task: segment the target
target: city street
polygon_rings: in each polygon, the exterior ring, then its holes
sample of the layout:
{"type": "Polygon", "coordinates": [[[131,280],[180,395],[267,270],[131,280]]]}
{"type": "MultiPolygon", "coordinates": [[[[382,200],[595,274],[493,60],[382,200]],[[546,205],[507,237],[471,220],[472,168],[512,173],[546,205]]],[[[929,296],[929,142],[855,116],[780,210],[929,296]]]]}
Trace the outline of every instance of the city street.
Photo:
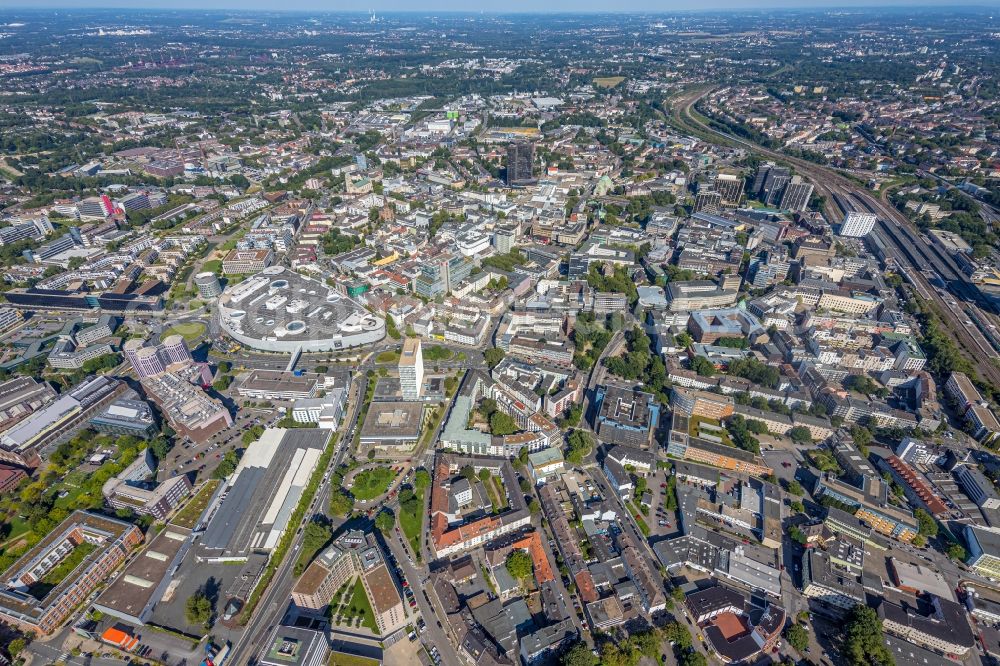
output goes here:
{"type": "MultiPolygon", "coordinates": [[[[325,513],[331,491],[330,472],[341,464],[350,450],[350,442],[341,434],[336,443],[337,448],[324,475],[318,491],[304,515],[303,523],[298,526],[292,547],[278,568],[267,589],[257,605],[249,621],[242,630],[230,631],[227,637],[233,644],[232,660],[238,664],[254,655],[261,648],[269,627],[276,626],[285,614],[294,582],[292,571],[303,537],[299,529],[317,513],[325,513]]],[[[356,423],[360,407],[357,398],[360,393],[354,382],[363,380],[359,374],[352,381],[349,417],[344,421],[345,429],[337,432],[350,432],[356,423]]],[[[333,518],[334,530],[344,523],[343,519],[333,518]]]]}
{"type": "Polygon", "coordinates": [[[440,608],[437,598],[429,583],[426,565],[415,566],[411,561],[401,534],[395,531],[384,539],[414,591],[414,597],[426,625],[425,633],[419,638],[424,642],[437,647],[442,659],[443,666],[461,666],[461,663],[453,647],[455,643],[448,635],[448,630],[441,621],[445,614],[440,608]]]}

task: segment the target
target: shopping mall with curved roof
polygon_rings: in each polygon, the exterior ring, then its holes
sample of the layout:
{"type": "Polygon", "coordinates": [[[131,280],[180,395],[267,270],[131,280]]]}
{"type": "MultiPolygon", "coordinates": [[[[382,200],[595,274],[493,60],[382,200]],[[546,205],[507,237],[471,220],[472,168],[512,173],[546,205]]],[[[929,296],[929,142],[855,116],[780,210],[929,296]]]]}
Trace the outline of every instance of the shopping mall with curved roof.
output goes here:
{"type": "Polygon", "coordinates": [[[373,343],[383,339],[386,333],[385,320],[369,312],[357,302],[319,281],[280,266],[272,266],[241,282],[225,289],[218,302],[220,324],[225,332],[240,343],[258,350],[277,352],[312,352],[338,350],[373,343]]]}

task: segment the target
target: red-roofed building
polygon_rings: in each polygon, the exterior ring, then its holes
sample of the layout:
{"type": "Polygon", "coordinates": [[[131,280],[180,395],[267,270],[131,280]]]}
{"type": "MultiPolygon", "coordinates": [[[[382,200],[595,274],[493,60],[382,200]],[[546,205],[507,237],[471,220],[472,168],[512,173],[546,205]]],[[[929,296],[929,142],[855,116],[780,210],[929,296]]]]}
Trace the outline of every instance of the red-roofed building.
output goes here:
{"type": "Polygon", "coordinates": [[[584,603],[590,603],[599,599],[591,573],[587,570],[582,570],[576,574],[574,579],[577,586],[577,592],[584,603]]]}
{"type": "Polygon", "coordinates": [[[511,533],[530,524],[530,515],[522,495],[517,491],[518,483],[509,461],[501,458],[456,456],[451,454],[441,454],[437,457],[431,497],[431,539],[435,556],[440,558],[485,544],[502,535],[511,533]],[[498,515],[490,515],[464,523],[463,518],[453,507],[451,485],[459,470],[466,465],[471,466],[476,471],[485,468],[502,477],[504,488],[515,489],[508,498],[509,509],[498,515]]]}
{"type": "Polygon", "coordinates": [[[410,279],[396,272],[384,270],[379,270],[373,274],[373,276],[386,281],[388,288],[397,289],[409,290],[410,284],[410,279]]]}
{"type": "Polygon", "coordinates": [[[0,494],[11,492],[17,487],[21,480],[27,477],[26,472],[19,468],[0,463],[0,494]]]}
{"type": "Polygon", "coordinates": [[[110,627],[100,636],[103,641],[121,649],[129,652],[135,649],[139,643],[138,639],[131,635],[114,627],[110,627]]]}
{"type": "Polygon", "coordinates": [[[534,575],[538,584],[553,581],[555,577],[552,570],[540,536],[537,531],[533,531],[511,544],[516,549],[527,550],[532,558],[534,569],[534,575]]]}
{"type": "Polygon", "coordinates": [[[911,501],[925,509],[931,514],[937,517],[945,517],[949,514],[949,510],[945,503],[934,491],[930,484],[925,480],[909,465],[893,454],[879,461],[879,466],[890,473],[895,481],[902,486],[907,497],[911,501]]]}

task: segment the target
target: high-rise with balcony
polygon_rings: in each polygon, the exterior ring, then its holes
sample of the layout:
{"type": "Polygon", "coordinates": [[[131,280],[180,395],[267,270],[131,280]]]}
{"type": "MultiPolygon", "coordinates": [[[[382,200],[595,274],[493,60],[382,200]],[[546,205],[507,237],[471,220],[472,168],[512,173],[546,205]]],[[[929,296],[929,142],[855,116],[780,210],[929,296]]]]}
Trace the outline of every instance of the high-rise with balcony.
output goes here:
{"type": "Polygon", "coordinates": [[[414,289],[417,294],[426,298],[431,298],[451,292],[456,285],[469,276],[474,265],[470,259],[459,254],[450,254],[446,253],[424,263],[421,267],[421,273],[414,282],[414,289]]]}
{"type": "Polygon", "coordinates": [[[418,400],[422,392],[424,370],[423,365],[421,342],[419,338],[407,337],[404,342],[399,360],[398,367],[402,397],[406,400],[418,400]]]}
{"type": "Polygon", "coordinates": [[[800,212],[806,210],[814,188],[813,184],[803,182],[800,176],[796,175],[791,180],[785,187],[783,194],[781,198],[780,209],[787,210],[793,212],[800,212]]]}
{"type": "Polygon", "coordinates": [[[721,205],[728,207],[735,207],[739,205],[742,199],[744,184],[743,179],[737,175],[721,173],[716,177],[713,189],[721,195],[721,205]]]}
{"type": "Polygon", "coordinates": [[[713,214],[719,214],[722,204],[722,195],[714,190],[708,189],[699,189],[696,197],[695,212],[703,212],[713,214]]]}
{"type": "Polygon", "coordinates": [[[534,145],[523,142],[510,144],[507,150],[507,162],[506,181],[509,186],[531,183],[533,179],[534,145]]]}
{"type": "Polygon", "coordinates": [[[789,169],[782,167],[777,167],[772,165],[768,168],[760,185],[760,190],[757,192],[759,200],[770,206],[776,205],[780,200],[781,195],[785,187],[791,179],[791,175],[789,169]]]}
{"type": "Polygon", "coordinates": [[[90,221],[97,220],[104,220],[111,216],[115,213],[114,205],[107,195],[103,195],[98,197],[89,197],[78,202],[77,207],[81,219],[90,221]]]}
{"type": "Polygon", "coordinates": [[[182,336],[174,334],[164,338],[160,346],[161,354],[164,358],[164,362],[167,366],[172,363],[181,363],[191,361],[192,358],[182,336]]]}
{"type": "Polygon", "coordinates": [[[139,379],[157,375],[165,371],[166,367],[174,363],[185,363],[192,360],[190,353],[182,337],[178,335],[169,335],[158,345],[147,347],[142,339],[133,339],[126,341],[122,349],[124,356],[131,364],[139,379]]]}
{"type": "Polygon", "coordinates": [[[864,237],[874,229],[877,218],[875,214],[853,211],[849,211],[845,217],[842,223],[838,234],[845,237],[864,237]]]}
{"type": "Polygon", "coordinates": [[[127,342],[123,349],[123,353],[130,362],[139,379],[156,375],[164,372],[165,368],[157,348],[155,347],[142,347],[142,341],[135,339],[128,342],[138,342],[130,346],[127,342]]]}

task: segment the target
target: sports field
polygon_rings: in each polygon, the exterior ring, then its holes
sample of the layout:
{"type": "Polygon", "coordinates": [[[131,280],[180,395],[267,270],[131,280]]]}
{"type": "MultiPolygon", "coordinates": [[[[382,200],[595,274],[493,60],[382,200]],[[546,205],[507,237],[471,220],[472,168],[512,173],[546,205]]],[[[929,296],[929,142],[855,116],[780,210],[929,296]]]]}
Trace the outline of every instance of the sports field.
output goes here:
{"type": "Polygon", "coordinates": [[[594,86],[605,88],[613,88],[621,83],[625,80],[625,77],[598,77],[593,80],[594,86]]]}

